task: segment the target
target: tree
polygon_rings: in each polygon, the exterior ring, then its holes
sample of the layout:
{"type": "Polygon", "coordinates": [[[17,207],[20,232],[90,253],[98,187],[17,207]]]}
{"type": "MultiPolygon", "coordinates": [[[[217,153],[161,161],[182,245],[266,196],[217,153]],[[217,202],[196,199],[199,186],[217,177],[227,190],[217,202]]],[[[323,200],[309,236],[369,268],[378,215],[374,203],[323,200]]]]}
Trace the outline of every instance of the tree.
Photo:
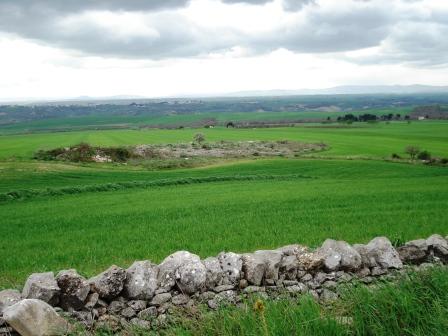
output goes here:
{"type": "Polygon", "coordinates": [[[418,159],[424,161],[430,161],[431,159],[431,155],[428,151],[424,150],[424,151],[419,152],[417,156],[418,159]]]}
{"type": "Polygon", "coordinates": [[[196,133],[198,134],[195,134],[194,139],[193,137],[194,142],[199,143],[197,144],[201,144],[205,141],[205,137],[204,134],[200,133],[196,133]]]}
{"type": "Polygon", "coordinates": [[[418,147],[414,146],[407,146],[405,149],[405,153],[409,154],[411,158],[411,160],[414,160],[416,156],[420,151],[420,149],[418,147]]]}

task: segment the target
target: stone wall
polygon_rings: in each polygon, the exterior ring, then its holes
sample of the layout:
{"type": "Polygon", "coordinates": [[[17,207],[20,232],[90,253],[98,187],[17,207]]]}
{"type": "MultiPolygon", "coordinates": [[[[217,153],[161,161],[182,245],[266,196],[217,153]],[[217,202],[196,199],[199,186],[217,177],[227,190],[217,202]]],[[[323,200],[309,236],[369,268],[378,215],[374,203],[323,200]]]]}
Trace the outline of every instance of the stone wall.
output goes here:
{"type": "Polygon", "coordinates": [[[289,245],[273,250],[263,250],[242,254],[223,252],[217,256],[201,260],[197,255],[184,251],[174,253],[157,265],[149,261],[136,261],[127,270],[114,265],[102,273],[90,279],[86,279],[73,270],[62,270],[56,276],[51,272],[30,275],[21,292],[14,290],[0,291],[0,333],[14,330],[23,335],[37,335],[54,334],[56,328],[61,334],[74,326],[60,315],[79,321],[87,329],[105,325],[117,329],[129,323],[145,328],[164,323],[170,311],[176,307],[191,308],[199,304],[207,305],[211,309],[216,309],[222,304],[236,304],[252,293],[266,297],[275,297],[280,295],[295,296],[308,293],[321,301],[333,300],[338,298],[338,285],[356,280],[368,284],[375,281],[376,277],[392,277],[410,267],[419,268],[435,263],[448,264],[448,240],[439,235],[433,235],[426,239],[421,239],[408,242],[396,249],[386,237],[377,237],[365,245],[357,244],[352,246],[343,241],[326,240],[321,247],[313,250],[300,245],[289,245]]]}

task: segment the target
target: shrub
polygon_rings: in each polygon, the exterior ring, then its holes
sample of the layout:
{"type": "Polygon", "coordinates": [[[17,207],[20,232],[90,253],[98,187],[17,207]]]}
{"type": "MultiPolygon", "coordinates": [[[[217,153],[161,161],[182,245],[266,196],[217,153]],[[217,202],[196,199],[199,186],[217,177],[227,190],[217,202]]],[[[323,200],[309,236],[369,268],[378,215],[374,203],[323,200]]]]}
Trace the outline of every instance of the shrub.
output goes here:
{"type": "Polygon", "coordinates": [[[401,159],[401,157],[396,153],[394,153],[391,155],[392,159],[401,159]]]}
{"type": "Polygon", "coordinates": [[[426,151],[422,151],[418,153],[417,158],[420,160],[428,161],[431,160],[431,155],[428,151],[424,150],[426,151]]]}

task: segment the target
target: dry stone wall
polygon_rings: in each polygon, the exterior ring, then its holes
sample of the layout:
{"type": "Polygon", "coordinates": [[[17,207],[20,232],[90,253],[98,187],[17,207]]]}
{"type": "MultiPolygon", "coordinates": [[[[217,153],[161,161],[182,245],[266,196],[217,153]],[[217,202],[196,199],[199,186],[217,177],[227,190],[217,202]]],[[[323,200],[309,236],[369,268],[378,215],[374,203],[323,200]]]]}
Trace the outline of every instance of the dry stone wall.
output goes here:
{"type": "Polygon", "coordinates": [[[263,250],[242,254],[223,252],[217,256],[201,260],[199,256],[186,251],[179,251],[169,256],[158,265],[148,261],[136,261],[127,270],[114,265],[94,278],[86,279],[74,270],[63,270],[55,275],[51,272],[30,275],[21,292],[14,290],[0,291],[0,334],[15,332],[25,336],[37,335],[64,334],[74,326],[60,316],[74,319],[87,329],[105,326],[116,330],[127,324],[134,324],[145,329],[164,324],[170,311],[176,307],[190,308],[202,303],[214,310],[223,304],[239,304],[244,298],[253,293],[266,297],[285,295],[295,296],[307,293],[324,302],[338,298],[338,285],[355,280],[368,284],[378,277],[392,277],[410,267],[421,268],[435,263],[448,264],[448,240],[439,235],[433,235],[426,239],[413,240],[396,249],[386,237],[378,237],[365,244],[356,244],[352,246],[344,241],[326,240],[321,247],[313,250],[300,245],[289,245],[273,250],[263,250]]]}

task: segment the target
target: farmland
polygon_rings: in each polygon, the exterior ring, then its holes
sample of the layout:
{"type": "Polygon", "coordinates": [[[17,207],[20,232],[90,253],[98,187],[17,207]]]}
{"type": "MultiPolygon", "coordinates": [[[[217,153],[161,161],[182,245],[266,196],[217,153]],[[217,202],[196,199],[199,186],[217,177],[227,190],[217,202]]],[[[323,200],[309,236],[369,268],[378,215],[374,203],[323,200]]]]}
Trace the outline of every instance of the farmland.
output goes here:
{"type": "Polygon", "coordinates": [[[0,226],[2,234],[0,273],[0,287],[19,286],[29,273],[74,267],[84,274],[92,275],[113,263],[126,266],[136,259],[148,258],[157,262],[173,251],[187,249],[204,257],[226,250],[241,252],[264,248],[272,248],[295,242],[316,246],[329,237],[355,242],[367,241],[377,235],[387,235],[391,240],[402,241],[425,236],[435,232],[447,235],[446,210],[448,203],[448,169],[444,166],[431,166],[403,161],[387,162],[393,152],[405,157],[404,149],[407,144],[417,145],[440,157],[448,156],[447,122],[407,122],[356,124],[342,128],[323,127],[319,124],[290,128],[268,129],[230,129],[218,128],[201,130],[208,141],[229,140],[272,140],[285,139],[308,142],[323,142],[329,145],[329,150],[296,158],[244,159],[227,162],[215,162],[210,166],[186,169],[149,170],[137,165],[54,162],[30,160],[33,154],[38,149],[76,144],[82,141],[105,146],[150,143],[190,142],[197,129],[169,130],[120,130],[14,135],[0,137],[1,151],[0,192],[19,190],[67,190],[61,194],[51,192],[24,200],[12,201],[0,204],[2,219],[0,226]],[[102,186],[112,183],[136,182],[155,183],[131,188],[102,191],[102,186]],[[89,190],[71,192],[67,187],[92,186],[89,190]],[[181,181],[186,178],[198,179],[186,184],[181,181]],[[156,181],[165,181],[163,185],[157,185],[156,181]]]}

